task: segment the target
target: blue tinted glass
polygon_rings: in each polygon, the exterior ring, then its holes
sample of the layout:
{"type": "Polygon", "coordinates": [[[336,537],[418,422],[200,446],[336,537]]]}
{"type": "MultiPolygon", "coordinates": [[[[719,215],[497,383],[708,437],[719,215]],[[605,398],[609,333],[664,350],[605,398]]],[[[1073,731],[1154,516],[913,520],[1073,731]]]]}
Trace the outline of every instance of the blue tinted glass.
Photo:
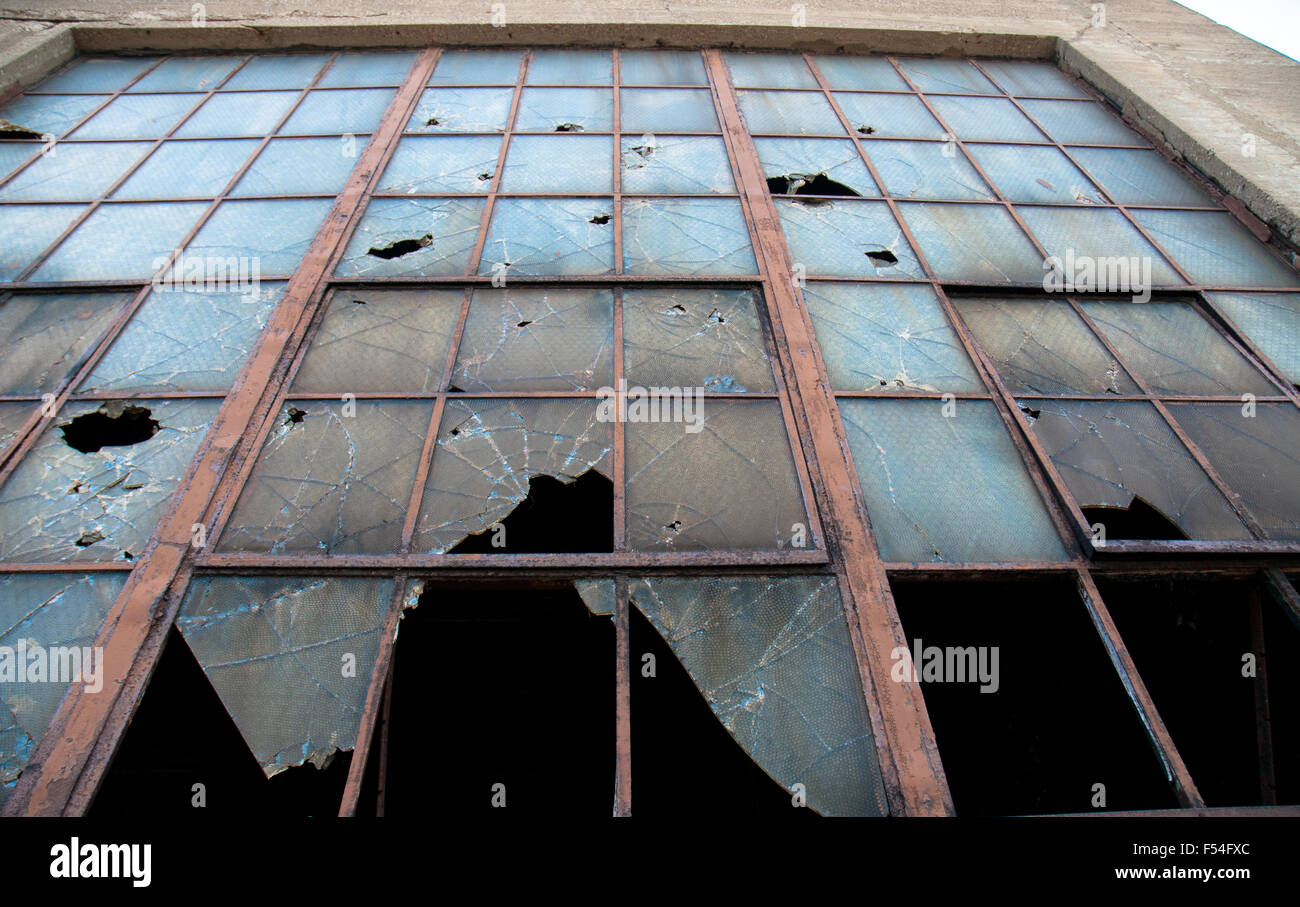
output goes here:
{"type": "Polygon", "coordinates": [[[1028,283],[1041,284],[1043,277],[1042,257],[1002,206],[982,204],[947,204],[902,202],[899,209],[936,276],[944,279],[1028,283]]]}
{"type": "Polygon", "coordinates": [[[902,198],[967,200],[972,199],[994,199],[994,195],[971,165],[953,144],[946,143],[884,140],[867,143],[866,151],[891,196],[902,198]]]}
{"type": "Polygon", "coordinates": [[[614,271],[614,235],[613,200],[608,198],[542,199],[503,198],[496,202],[479,270],[480,274],[499,273],[504,266],[506,276],[603,274],[614,271]]]}
{"type": "Polygon", "coordinates": [[[206,137],[263,136],[273,131],[298,97],[297,91],[271,92],[233,92],[214,95],[175,133],[176,137],[206,137]]]}
{"type": "MultiPolygon", "coordinates": [[[[103,97],[90,95],[47,96],[30,95],[18,98],[0,108],[0,119],[4,119],[18,127],[41,135],[48,134],[61,136],[77,122],[105,101],[103,97]]],[[[35,150],[39,150],[39,142],[34,142],[35,150]]],[[[132,136],[111,135],[116,138],[132,136]]]]}
{"type": "Polygon", "coordinates": [[[129,88],[128,92],[184,92],[211,91],[218,87],[243,59],[239,57],[173,57],[165,61],[129,88]]]}
{"type": "Polygon", "coordinates": [[[900,227],[894,219],[886,203],[867,200],[812,200],[802,201],[780,198],[775,200],[795,268],[803,267],[808,275],[867,277],[900,277],[921,278],[925,276],[900,227]]]}
{"type": "Polygon", "coordinates": [[[1009,100],[997,98],[936,96],[927,99],[956,138],[963,140],[1010,141],[1025,142],[1046,142],[1047,138],[1009,100]]]}
{"type": "Polygon", "coordinates": [[[1216,307],[1221,310],[1237,329],[1293,383],[1300,384],[1300,294],[1234,294],[1215,293],[1209,295],[1216,307]]]}
{"type": "Polygon", "coordinates": [[[647,136],[622,138],[622,191],[626,194],[672,194],[733,193],[735,189],[732,173],[723,140],[717,137],[697,136],[647,136]]]}
{"type": "Polygon", "coordinates": [[[270,141],[232,192],[233,196],[268,195],[300,195],[315,194],[336,195],[343,187],[369,137],[362,135],[351,139],[345,137],[299,138],[278,138],[270,141]]]}
{"type": "Polygon", "coordinates": [[[417,53],[408,51],[399,52],[344,53],[339,56],[319,83],[319,87],[364,87],[397,86],[402,84],[415,61],[417,53]]]}
{"type": "Polygon", "coordinates": [[[198,94],[158,94],[154,95],[122,95],[115,99],[74,132],[75,140],[138,138],[161,138],[204,97],[198,94]]]}
{"type": "Polygon", "coordinates": [[[332,204],[333,199],[304,199],[300,200],[256,200],[223,202],[199,231],[184,252],[186,259],[203,258],[245,260],[263,276],[289,276],[295,271],[332,204]]]}
{"type": "Polygon", "coordinates": [[[514,85],[518,79],[522,56],[522,50],[444,50],[439,58],[428,85],[514,85]]]}
{"type": "MultiPolygon", "coordinates": [[[[1084,257],[1100,260],[1136,258],[1145,275],[1146,261],[1150,260],[1150,279],[1156,285],[1179,285],[1183,283],[1176,273],[1118,210],[1100,209],[1020,206],[1017,211],[1050,255],[1060,256],[1063,260],[1071,252],[1077,261],[1084,257]]],[[[1112,287],[1113,291],[1125,291],[1128,287],[1112,287]]],[[[1141,287],[1130,277],[1130,284],[1141,287]]]]}
{"type": "Polygon", "coordinates": [[[627,132],[718,132],[718,125],[711,93],[706,90],[676,89],[629,89],[620,90],[620,111],[623,130],[627,132]]]}
{"type": "Polygon", "coordinates": [[[1019,97],[1065,98],[1087,98],[1088,94],[1053,65],[1046,62],[1032,61],[985,60],[979,64],[1008,94],[1019,97]]]}
{"type": "Polygon", "coordinates": [[[1034,146],[967,144],[966,148],[1005,197],[1014,202],[1046,202],[1086,204],[1100,204],[1105,201],[1097,189],[1056,147],[1034,146]]]}
{"type": "Polygon", "coordinates": [[[515,127],[516,131],[542,132],[611,131],[613,127],[613,105],[612,90],[605,88],[528,88],[523,91],[515,127]]]}
{"type": "Polygon", "coordinates": [[[1213,202],[1203,189],[1188,176],[1153,150],[1076,147],[1069,152],[1098,181],[1114,201],[1120,204],[1172,205],[1181,206],[1212,206],[1213,202]]]}
{"type": "Polygon", "coordinates": [[[1062,143],[1076,144],[1106,144],[1150,146],[1143,138],[1131,130],[1108,108],[1096,102],[1045,100],[1026,100],[1021,102],[1028,114],[1040,123],[1054,139],[1062,143]]]}
{"type": "Polygon", "coordinates": [[[391,89],[340,89],[327,91],[311,91],[294,112],[281,131],[284,135],[301,134],[354,134],[370,132],[379,124],[395,91],[391,89]]]}
{"type": "Polygon", "coordinates": [[[835,92],[834,97],[853,130],[861,136],[873,135],[883,137],[938,138],[944,136],[945,130],[915,95],[835,92]]]}
{"type": "Polygon", "coordinates": [[[83,209],[84,205],[0,205],[0,234],[6,238],[0,245],[0,279],[12,280],[58,237],[83,209]]]}
{"type": "Polygon", "coordinates": [[[1226,212],[1135,210],[1131,214],[1191,277],[1193,281],[1210,286],[1300,286],[1300,275],[1276,257],[1231,215],[1226,212]]]}
{"type": "Polygon", "coordinates": [[[103,279],[146,279],[159,270],[206,208],[206,203],[152,203],[103,204],[97,209],[74,231],[33,275],[33,280],[68,281],[103,279]]]}
{"type": "Polygon", "coordinates": [[[809,181],[818,174],[825,174],[827,178],[851,189],[859,195],[874,196],[879,194],[867,168],[854,143],[848,140],[826,139],[805,139],[759,138],[754,141],[765,178],[797,176],[809,181]]]}
{"type": "Polygon", "coordinates": [[[483,198],[457,198],[383,199],[371,201],[337,269],[340,276],[445,276],[465,274],[477,238],[484,205],[483,198]]]}
{"type": "Polygon", "coordinates": [[[834,89],[885,91],[910,91],[908,87],[889,61],[883,57],[865,57],[816,55],[813,60],[829,86],[834,89]]]}
{"type": "Polygon", "coordinates": [[[486,193],[490,188],[497,165],[502,139],[496,136],[448,136],[406,136],[401,139],[380,182],[378,191],[385,193],[457,194],[486,193]]]}
{"type": "Polygon", "coordinates": [[[698,51],[643,50],[629,50],[620,50],[621,82],[625,85],[706,85],[707,81],[703,61],[698,51]]]}
{"type": "Polygon", "coordinates": [[[943,58],[913,58],[898,59],[899,69],[921,92],[964,93],[991,95],[999,92],[969,61],[943,58]]]}
{"type": "Polygon", "coordinates": [[[551,192],[597,194],[613,193],[613,144],[611,136],[558,135],[517,136],[512,139],[506,159],[501,188],[505,193],[536,193],[551,192]]]}
{"type": "Polygon", "coordinates": [[[824,95],[806,92],[745,90],[737,92],[742,113],[751,133],[781,133],[815,135],[844,136],[844,129],[824,95]]]}
{"type": "Polygon", "coordinates": [[[433,88],[424,91],[416,110],[407,126],[408,132],[501,132],[505,130],[513,96],[513,88],[433,88]]]}
{"type": "Polygon", "coordinates": [[[36,90],[41,91],[111,93],[122,88],[129,82],[158,61],[153,58],[86,58],[73,61],[67,68],[41,82],[36,90]]]}
{"type": "Polygon", "coordinates": [[[612,85],[612,54],[605,50],[539,49],[534,51],[528,70],[527,83],[534,85],[612,85]]]}
{"type": "Polygon", "coordinates": [[[221,192],[259,144],[255,139],[219,140],[168,141],[162,144],[113,195],[117,199],[184,198],[212,198],[221,192]]]}
{"type": "Polygon", "coordinates": [[[276,89],[305,89],[329,59],[329,54],[285,54],[281,55],[257,55],[222,86],[224,90],[276,89]]]}
{"type": "Polygon", "coordinates": [[[731,72],[733,84],[738,87],[782,88],[818,88],[817,84],[800,54],[750,53],[725,53],[724,57],[731,72]]]}
{"type": "Polygon", "coordinates": [[[756,274],[757,268],[747,227],[738,199],[660,199],[624,199],[623,206],[623,254],[625,270],[631,274],[680,274],[701,275],[756,274]]]}
{"type": "Polygon", "coordinates": [[[0,190],[0,200],[65,200],[92,199],[98,197],[136,161],[151,146],[147,143],[84,143],[66,142],[54,146],[53,153],[44,155],[0,190]]]}

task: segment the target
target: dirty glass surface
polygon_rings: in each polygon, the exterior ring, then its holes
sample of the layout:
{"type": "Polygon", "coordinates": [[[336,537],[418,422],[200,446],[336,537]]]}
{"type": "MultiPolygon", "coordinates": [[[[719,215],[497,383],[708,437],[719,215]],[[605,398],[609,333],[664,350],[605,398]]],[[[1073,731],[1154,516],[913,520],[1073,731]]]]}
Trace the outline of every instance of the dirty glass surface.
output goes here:
{"type": "Polygon", "coordinates": [[[995,205],[969,205],[911,202],[901,202],[898,208],[937,277],[952,280],[1032,283],[1041,284],[1043,272],[1042,258],[1005,209],[995,205]]]}
{"type": "Polygon", "coordinates": [[[250,271],[254,261],[261,276],[290,276],[296,270],[333,203],[330,198],[226,201],[222,202],[185,249],[185,256],[248,262],[250,271]]]}
{"type": "Polygon", "coordinates": [[[922,138],[942,138],[945,134],[944,129],[915,95],[874,94],[835,92],[833,97],[849,122],[851,130],[862,136],[922,138]]]}
{"type": "Polygon", "coordinates": [[[166,60],[125,90],[129,92],[206,92],[218,87],[243,59],[232,56],[195,56],[191,57],[173,57],[166,60]]]}
{"type": "Polygon", "coordinates": [[[967,60],[926,57],[906,57],[897,59],[898,66],[903,75],[922,92],[973,94],[993,95],[998,93],[997,88],[967,60]]]}
{"type": "Polygon", "coordinates": [[[337,267],[336,273],[341,276],[401,276],[422,277],[459,275],[465,272],[476,240],[484,206],[483,199],[436,198],[404,199],[379,198],[370,202],[337,267]]]}
{"type": "Polygon", "coordinates": [[[343,89],[309,92],[280,131],[283,135],[306,134],[359,134],[371,132],[380,122],[394,94],[394,90],[387,88],[343,89]]]}
{"type": "Polygon", "coordinates": [[[4,452],[14,442],[32,410],[34,404],[26,403],[0,403],[0,453],[4,452]]]}
{"type": "Polygon", "coordinates": [[[647,387],[702,387],[708,392],[768,392],[776,390],[752,290],[675,288],[661,289],[625,289],[623,293],[624,370],[629,384],[647,387]]]}
{"type": "Polygon", "coordinates": [[[303,195],[316,194],[334,196],[342,189],[370,137],[363,134],[352,139],[335,137],[272,139],[257,158],[232,192],[232,196],[277,195],[303,195]]]}
{"type": "Polygon", "coordinates": [[[1125,125],[1115,113],[1098,103],[1090,101],[1043,100],[1025,100],[1021,103],[1029,115],[1042,125],[1052,138],[1064,144],[1081,144],[1122,145],[1150,147],[1148,142],[1125,125]]]}
{"type": "Polygon", "coordinates": [[[840,412],[876,540],[886,562],[1014,562],[1030,560],[1063,560],[1067,557],[1044,506],[992,403],[980,400],[874,400],[839,398],[840,412]]]}
{"type": "Polygon", "coordinates": [[[207,207],[205,203],[180,202],[176,203],[130,203],[102,205],[77,227],[32,275],[33,281],[83,281],[119,279],[147,279],[159,270],[207,207]]]}
{"type": "Polygon", "coordinates": [[[1270,539],[1300,539],[1300,452],[1296,449],[1300,435],[1300,414],[1292,404],[1263,402],[1249,408],[1238,403],[1221,404],[1203,403],[1170,406],[1171,413],[1223,480],[1240,495],[1245,506],[1270,539]]]}
{"type": "Polygon", "coordinates": [[[400,141],[375,191],[383,193],[422,194],[479,194],[488,192],[496,168],[502,140],[494,136],[405,136],[400,141]]]}
{"type": "Polygon", "coordinates": [[[267,91],[263,92],[232,92],[213,95],[175,132],[175,136],[182,138],[192,137],[263,136],[273,131],[300,95],[296,91],[267,91]]]}
{"type": "Polygon", "coordinates": [[[154,289],[77,391],[82,392],[107,391],[157,392],[180,391],[224,391],[229,390],[283,290],[283,284],[271,283],[247,292],[208,292],[162,288],[154,289]]]}
{"type": "Polygon", "coordinates": [[[1278,392],[1221,334],[1187,302],[1153,302],[1140,304],[1121,301],[1083,302],[1082,310],[1131,367],[1158,393],[1240,396],[1245,393],[1266,395],[1278,392]]]}
{"type": "Polygon", "coordinates": [[[814,55],[816,67],[831,88],[871,91],[906,91],[910,90],[889,61],[883,57],[823,55],[814,55]]]}
{"type": "Polygon", "coordinates": [[[400,86],[417,58],[417,53],[413,51],[389,51],[385,52],[347,52],[340,54],[319,82],[320,88],[350,87],[400,86]]]}
{"type": "Polygon", "coordinates": [[[471,392],[587,391],[612,384],[613,295],[610,289],[538,289],[525,287],[510,289],[475,289],[451,380],[454,387],[471,392]]]}
{"type": "Polygon", "coordinates": [[[1151,404],[1143,402],[1042,401],[1040,413],[1029,426],[1042,444],[1080,507],[1128,508],[1138,496],[1194,539],[1249,539],[1250,534],[1209,479],[1151,404]]]}
{"type": "Polygon", "coordinates": [[[623,85],[706,85],[707,80],[701,55],[696,51],[650,50],[625,49],[620,51],[621,81],[623,85]]]}
{"type": "Polygon", "coordinates": [[[444,414],[412,544],[412,552],[444,553],[471,533],[480,533],[510,513],[529,494],[529,479],[546,474],[567,484],[592,469],[611,479],[613,438],[611,423],[598,420],[596,401],[589,399],[448,399],[444,414]]]}
{"type": "Polygon", "coordinates": [[[529,87],[522,91],[514,129],[519,132],[607,132],[613,130],[613,94],[610,88],[549,88],[529,87]]]}
{"type": "Polygon", "coordinates": [[[96,341],[132,296],[128,293],[87,293],[83,294],[17,294],[0,301],[0,345],[5,351],[0,360],[0,394],[42,394],[54,391],[77,370],[96,341]]]}
{"type": "MultiPolygon", "coordinates": [[[[1116,258],[1136,260],[1144,282],[1149,261],[1150,284],[1158,286],[1183,285],[1183,281],[1143,236],[1117,209],[1091,209],[1055,206],[1047,207],[1017,206],[1017,212],[1050,255],[1058,256],[1064,261],[1071,251],[1076,260],[1087,257],[1098,261],[1098,277],[1100,281],[1100,262],[1116,258]]],[[[1123,291],[1140,286],[1130,265],[1129,286],[1111,286],[1110,290],[1123,291]]]]}
{"type": "Polygon", "coordinates": [[[575,580],[573,584],[576,590],[592,614],[599,616],[613,616],[617,611],[616,594],[616,582],[611,579],[589,579],[587,580],[575,580]]]}
{"type": "Polygon", "coordinates": [[[899,198],[915,198],[961,200],[977,199],[992,200],[995,196],[964,156],[947,153],[947,143],[881,140],[868,143],[866,151],[891,196],[899,198]]]}
{"type": "Polygon", "coordinates": [[[801,88],[818,88],[817,84],[800,54],[726,52],[723,56],[730,71],[733,84],[738,87],[801,88]]]}
{"type": "Polygon", "coordinates": [[[885,202],[799,199],[774,199],[795,268],[802,266],[809,275],[860,277],[902,277],[921,278],[925,276],[899,225],[885,202]]]}
{"type": "MultiPolygon", "coordinates": [[[[306,87],[329,59],[329,54],[278,54],[256,55],[220,87],[226,90],[282,89],[301,89],[306,87]]],[[[332,70],[342,65],[342,60],[338,60],[332,70]]]]}
{"type": "Polygon", "coordinates": [[[15,280],[74,220],[84,209],[84,205],[12,205],[0,207],[0,229],[6,240],[0,246],[0,280],[15,280]]]}
{"type": "Polygon", "coordinates": [[[43,562],[130,561],[142,551],[218,409],[219,400],[149,400],[134,404],[120,402],[72,402],[63,408],[0,490],[0,560],[15,562],[43,562]],[[144,407],[159,424],[151,438],[125,446],[107,446],[85,454],[66,443],[63,430],[73,419],[98,411],[114,419],[128,406],[144,407]]]}
{"type": "Polygon", "coordinates": [[[614,237],[613,198],[569,198],[563,199],[501,198],[495,203],[479,270],[480,274],[504,273],[523,275],[568,276],[611,273],[614,269],[614,237]]]}
{"type": "Polygon", "coordinates": [[[1043,133],[1008,100],[1002,98],[939,96],[930,96],[926,98],[942,120],[952,131],[953,136],[964,141],[998,140],[1033,143],[1047,141],[1043,133]]]}
{"type": "Polygon", "coordinates": [[[1215,293],[1209,295],[1213,303],[1256,348],[1271,360],[1284,376],[1294,383],[1300,383],[1300,294],[1239,294],[1215,293]]]}
{"type": "Polygon", "coordinates": [[[624,199],[622,215],[624,268],[628,274],[658,275],[677,274],[708,275],[756,274],[758,269],[752,248],[749,232],[738,199],[687,198],[639,199],[624,199]]]}
{"type": "Polygon", "coordinates": [[[176,625],[267,777],[309,761],[323,768],[338,751],[353,749],[386,612],[393,593],[392,579],[280,577],[197,577],[187,592],[176,625]]]}
{"type": "Polygon", "coordinates": [[[219,550],[271,553],[389,553],[397,550],[422,447],[433,409],[428,401],[358,401],[297,401],[283,406],[219,543],[219,550]]]}
{"type": "Polygon", "coordinates": [[[572,85],[612,85],[612,56],[609,50],[541,48],[534,50],[529,66],[527,84],[572,85]]]}
{"type": "Polygon", "coordinates": [[[431,88],[424,91],[413,115],[406,128],[406,132],[427,133],[439,132],[486,133],[505,131],[513,96],[513,88],[431,88]]]}
{"type": "Polygon", "coordinates": [[[837,136],[844,136],[844,129],[834,111],[823,95],[810,92],[742,90],[737,91],[738,102],[751,134],[772,133],[837,136]]]}
{"type": "MultiPolygon", "coordinates": [[[[21,128],[43,135],[49,134],[58,137],[69,131],[79,121],[105,102],[106,98],[90,95],[36,96],[38,95],[22,96],[0,107],[0,117],[21,128]]],[[[88,133],[84,138],[94,138],[93,133],[88,133]]],[[[38,146],[31,150],[40,150],[38,146]]]]}
{"type": "Polygon", "coordinates": [[[736,192],[731,168],[722,138],[707,136],[656,136],[645,135],[637,137],[622,136],[622,191],[626,194],[662,193],[667,194],[730,194],[736,192]]]}
{"type": "Polygon", "coordinates": [[[172,141],[164,143],[113,193],[113,199],[200,198],[213,198],[221,192],[259,144],[255,139],[172,141]]]}
{"type": "Polygon", "coordinates": [[[807,805],[823,815],[885,815],[887,809],[857,663],[834,576],[750,576],[697,578],[659,577],[634,580],[629,589],[631,601],[651,622],[682,663],[720,721],[750,757],[783,788],[804,785],[807,805]]]}
{"type": "Polygon", "coordinates": [[[44,155],[0,189],[0,200],[90,200],[98,197],[151,147],[147,142],[94,142],[80,143],[70,142],[58,146],[56,153],[44,155]]]}
{"type": "MultiPolygon", "coordinates": [[[[862,196],[874,196],[879,195],[873,180],[855,145],[850,140],[761,138],[754,141],[764,176],[769,179],[776,177],[802,178],[810,182],[817,174],[825,174],[827,178],[842,184],[862,196]]],[[[869,150],[874,150],[874,143],[869,150]]]]}
{"type": "MultiPolygon", "coordinates": [[[[17,648],[21,642],[43,648],[51,659],[59,656],[53,650],[77,646],[76,660],[60,661],[61,679],[71,679],[93,692],[103,688],[102,659],[84,660],[127,575],[123,573],[76,574],[33,573],[0,575],[0,646],[17,648]]],[[[32,752],[41,740],[70,684],[66,682],[53,682],[53,673],[46,673],[46,682],[3,683],[0,687],[0,807],[7,801],[32,752]]]]}
{"type": "Polygon", "coordinates": [[[1088,94],[1051,63],[1021,60],[981,60],[980,65],[1006,93],[1019,97],[1087,98],[1088,94]]]}
{"type": "Polygon", "coordinates": [[[833,389],[841,391],[889,391],[911,390],[963,393],[979,393],[985,391],[930,287],[915,285],[871,285],[819,282],[806,284],[802,293],[833,389]]]}
{"type": "Polygon", "coordinates": [[[120,58],[85,58],[73,61],[64,69],[39,83],[35,90],[45,92],[88,92],[111,93],[120,89],[155,63],[154,59],[120,58]]]}
{"type": "MultiPolygon", "coordinates": [[[[561,135],[513,136],[506,157],[500,191],[506,193],[567,193],[608,194],[613,192],[613,142],[610,136],[561,135]]],[[[495,162],[487,171],[495,168],[495,162]]]]}
{"type": "MultiPolygon", "coordinates": [[[[122,95],[114,99],[72,133],[77,141],[96,139],[154,139],[162,137],[188,112],[203,99],[203,94],[184,94],[156,95],[122,95]]],[[[34,130],[38,129],[31,122],[18,119],[13,121],[34,130]]],[[[190,135],[207,136],[206,132],[190,133],[190,135]]]]}
{"type": "Polygon", "coordinates": [[[1300,275],[1272,254],[1228,212],[1166,211],[1145,209],[1132,211],[1132,215],[1191,277],[1193,281],[1206,285],[1229,286],[1300,286],[1300,275]]]}
{"type": "Polygon", "coordinates": [[[629,88],[620,90],[621,130],[628,132],[717,132],[719,128],[711,92],[703,89],[643,89],[629,88]]]}
{"type": "Polygon", "coordinates": [[[635,421],[630,399],[626,432],[627,538],[630,549],[663,551],[785,549],[801,538],[810,546],[807,519],[779,405],[776,401],[693,399],[677,421],[635,421]]]}
{"type": "Polygon", "coordinates": [[[1011,393],[1056,394],[1135,394],[1140,390],[1065,300],[1003,299],[954,297],[953,303],[984,352],[992,361],[1011,393]]]}
{"type": "Polygon", "coordinates": [[[1153,150],[1078,147],[1068,150],[1101,185],[1112,199],[1120,204],[1132,204],[1190,206],[1211,205],[1212,201],[1199,185],[1153,150]]]}
{"type": "Polygon", "coordinates": [[[1058,149],[1045,146],[1034,147],[987,144],[970,144],[965,147],[1005,198],[1014,202],[1101,204],[1103,200],[1101,193],[1058,149]]]}
{"type": "Polygon", "coordinates": [[[464,296],[462,289],[370,289],[351,291],[345,288],[337,290],[295,377],[291,390],[299,392],[363,393],[367,392],[422,393],[437,391],[464,296]]]}
{"type": "Polygon", "coordinates": [[[523,52],[517,49],[494,50],[460,49],[443,49],[428,84],[433,85],[513,85],[518,78],[523,52]]]}

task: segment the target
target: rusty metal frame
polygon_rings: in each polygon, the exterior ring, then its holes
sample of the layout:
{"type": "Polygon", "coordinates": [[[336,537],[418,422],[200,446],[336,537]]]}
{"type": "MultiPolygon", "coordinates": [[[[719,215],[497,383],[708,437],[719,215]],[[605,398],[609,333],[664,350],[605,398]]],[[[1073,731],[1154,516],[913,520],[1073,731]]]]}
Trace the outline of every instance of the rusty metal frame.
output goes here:
{"type": "MultiPolygon", "coordinates": [[[[837,576],[893,814],[951,814],[954,810],[922,694],[888,679],[888,651],[907,642],[890,593],[890,580],[1036,580],[1069,573],[1183,808],[1197,812],[1205,807],[1093,582],[1093,574],[1136,580],[1158,575],[1255,576],[1264,561],[1263,585],[1300,626],[1300,599],[1282,571],[1300,566],[1300,545],[1283,542],[1108,544],[1106,561],[1088,557],[1077,505],[1018,415],[1017,400],[1049,397],[1010,393],[958,315],[948,293],[1040,291],[1042,287],[940,280],[933,272],[868,155],[870,142],[950,140],[859,135],[838,106],[834,94],[912,94],[946,130],[948,126],[926,98],[969,93],[921,91],[892,56],[888,58],[908,90],[871,92],[831,89],[811,54],[803,58],[818,87],[754,89],[821,94],[835,112],[920,262],[926,278],[809,277],[808,281],[930,285],[987,390],[958,397],[993,402],[1068,551],[1066,561],[999,564],[894,564],[881,560],[834,400],[852,396],[926,398],[929,394],[832,392],[776,213],[721,50],[702,51],[707,85],[635,85],[711,93],[720,130],[660,134],[722,136],[735,182],[735,192],[625,197],[739,198],[760,273],[723,278],[638,276],[622,273],[621,70],[618,49],[612,50],[613,82],[606,86],[613,98],[613,129],[583,134],[612,136],[615,267],[613,274],[572,278],[510,278],[513,285],[606,285],[614,292],[615,377],[622,374],[622,289],[629,285],[757,286],[763,299],[759,311],[776,383],[775,392],[709,395],[725,399],[778,399],[814,542],[810,549],[766,552],[636,553],[625,548],[622,423],[615,422],[615,551],[606,555],[424,555],[410,553],[412,537],[472,291],[491,282],[476,273],[497,197],[572,197],[575,193],[501,193],[500,185],[523,90],[526,83],[531,51],[522,51],[512,97],[508,122],[502,142],[466,274],[447,278],[337,278],[331,274],[371,197],[412,197],[373,191],[394,150],[404,131],[427,86],[441,48],[420,50],[299,268],[290,278],[265,330],[229,392],[139,393],[138,398],[224,397],[223,406],[151,541],[133,567],[123,564],[5,564],[0,573],[132,571],[96,642],[105,646],[110,696],[97,701],[74,690],[64,701],[4,810],[7,814],[77,814],[86,810],[141,697],[192,574],[313,573],[390,576],[395,580],[340,813],[353,815],[391,680],[393,645],[410,583],[423,575],[470,583],[498,579],[555,584],[579,576],[611,576],[616,585],[616,714],[614,814],[632,814],[627,582],[642,572],[698,575],[812,573],[837,576]],[[357,287],[463,287],[464,294],[438,393],[356,395],[357,399],[430,399],[431,418],[404,523],[400,552],[394,555],[278,556],[215,553],[190,546],[192,527],[203,524],[218,539],[285,399],[332,399],[334,395],[291,393],[291,381],[336,291],[357,287]]],[[[1262,240],[1259,223],[1188,167],[1181,166],[1221,206],[1120,205],[1034,117],[975,61],[971,61],[992,83],[1009,101],[1045,136],[1040,142],[989,141],[993,144],[1055,147],[1104,194],[1102,208],[1117,209],[1188,284],[1158,291],[1180,294],[1281,391],[1259,400],[1300,404],[1295,386],[1206,298],[1203,292],[1296,293],[1300,288],[1198,286],[1131,215],[1130,209],[1227,211],[1262,240]]],[[[69,400],[121,399],[122,394],[74,392],[142,304],[151,286],[142,280],[28,283],[27,278],[97,208],[157,150],[173,134],[216,92],[285,90],[222,88],[254,55],[244,54],[229,73],[203,96],[162,138],[105,140],[151,142],[149,151],[86,207],[55,241],[13,281],[0,282],[0,293],[115,290],[134,294],[57,391],[55,410],[69,400]]],[[[393,86],[316,87],[340,52],[312,51],[329,58],[259,144],[176,248],[189,243],[310,91],[380,89],[393,86]]],[[[1240,400],[1155,394],[1134,375],[1142,394],[1104,399],[1149,400],[1235,508],[1238,502],[1162,404],[1240,400]]],[[[951,138],[998,198],[950,203],[1002,205],[1040,254],[1047,253],[961,140],[951,138]]],[[[34,444],[43,420],[35,412],[0,460],[0,483],[34,444]]],[[[162,62],[165,56],[112,93],[63,133],[68,136],[162,62]]],[[[455,394],[459,397],[585,397],[574,393],[455,394]]],[[[1090,96],[1043,98],[1105,105],[1093,88],[1074,79],[1090,96]]],[[[1071,297],[1069,303],[1108,350],[1113,350],[1071,297]]],[[[40,402],[38,395],[6,395],[0,402],[40,402]]],[[[1142,148],[1151,146],[1078,143],[1085,147],[1142,148]]],[[[0,185],[40,158],[34,154],[0,185]]],[[[321,198],[318,193],[265,198],[321,198]]]]}

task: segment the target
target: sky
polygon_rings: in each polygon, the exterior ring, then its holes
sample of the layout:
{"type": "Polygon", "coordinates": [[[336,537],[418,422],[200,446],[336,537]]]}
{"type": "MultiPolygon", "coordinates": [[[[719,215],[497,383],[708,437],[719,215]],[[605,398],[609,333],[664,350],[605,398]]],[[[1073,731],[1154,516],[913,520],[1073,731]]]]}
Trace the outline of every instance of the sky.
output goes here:
{"type": "Polygon", "coordinates": [[[1177,0],[1180,4],[1204,15],[1213,20],[1295,59],[1300,60],[1300,0],[1177,0]]]}

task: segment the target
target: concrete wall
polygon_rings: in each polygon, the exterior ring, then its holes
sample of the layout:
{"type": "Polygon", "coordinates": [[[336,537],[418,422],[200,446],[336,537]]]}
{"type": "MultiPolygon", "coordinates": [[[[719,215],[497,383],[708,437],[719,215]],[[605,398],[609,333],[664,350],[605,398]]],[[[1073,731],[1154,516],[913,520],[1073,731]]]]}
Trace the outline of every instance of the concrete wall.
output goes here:
{"type": "Polygon", "coordinates": [[[385,0],[368,8],[354,0],[207,0],[202,27],[195,27],[192,0],[163,4],[125,0],[81,0],[81,6],[45,0],[11,0],[0,12],[0,95],[36,80],[78,52],[136,52],[152,50],[252,50],[312,46],[417,46],[440,43],[726,46],[801,50],[1032,57],[1050,58],[1100,89],[1132,123],[1244,204],[1235,206],[1250,224],[1250,212],[1271,227],[1276,238],[1293,249],[1300,246],[1300,64],[1167,0],[1106,0],[1103,21],[1093,0],[807,0],[800,6],[769,0],[655,0],[504,0],[505,27],[493,27],[493,4],[487,0],[385,0]]]}

